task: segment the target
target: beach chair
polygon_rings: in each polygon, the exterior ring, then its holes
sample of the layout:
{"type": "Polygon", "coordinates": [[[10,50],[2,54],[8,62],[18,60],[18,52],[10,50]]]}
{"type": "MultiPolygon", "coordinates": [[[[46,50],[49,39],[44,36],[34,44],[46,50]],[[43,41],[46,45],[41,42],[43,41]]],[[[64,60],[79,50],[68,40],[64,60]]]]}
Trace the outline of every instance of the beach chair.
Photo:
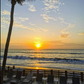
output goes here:
{"type": "Polygon", "coordinates": [[[35,82],[32,83],[34,84],[38,84],[42,83],[42,80],[43,74],[37,74],[37,77],[35,82]]]}
{"type": "Polygon", "coordinates": [[[7,76],[8,77],[4,77],[3,80],[3,82],[9,82],[7,81],[11,80],[12,77],[14,73],[13,71],[10,71],[7,76]]]}
{"type": "Polygon", "coordinates": [[[11,84],[15,84],[19,82],[21,77],[22,73],[21,71],[18,71],[16,75],[15,79],[11,80],[10,83],[11,84]]]}
{"type": "Polygon", "coordinates": [[[73,83],[71,84],[80,84],[80,82],[79,78],[73,77],[72,80],[73,83]]]}
{"type": "Polygon", "coordinates": [[[23,80],[22,84],[27,84],[31,81],[32,82],[33,73],[28,73],[26,79],[23,80]]]}
{"type": "Polygon", "coordinates": [[[67,78],[66,77],[62,77],[61,75],[60,80],[60,84],[67,84],[67,78]]]}
{"type": "Polygon", "coordinates": [[[54,76],[52,75],[48,75],[47,84],[53,84],[54,82],[54,76]]]}

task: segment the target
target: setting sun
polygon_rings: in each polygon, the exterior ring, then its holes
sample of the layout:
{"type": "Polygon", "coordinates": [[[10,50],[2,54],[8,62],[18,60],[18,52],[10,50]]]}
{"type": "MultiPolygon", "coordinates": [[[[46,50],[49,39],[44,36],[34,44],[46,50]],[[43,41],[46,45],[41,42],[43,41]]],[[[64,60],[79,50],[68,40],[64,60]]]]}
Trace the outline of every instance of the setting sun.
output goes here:
{"type": "Polygon", "coordinates": [[[35,68],[38,69],[38,67],[35,68]]]}
{"type": "Polygon", "coordinates": [[[37,46],[38,49],[40,46],[40,44],[35,45],[37,46]]]}

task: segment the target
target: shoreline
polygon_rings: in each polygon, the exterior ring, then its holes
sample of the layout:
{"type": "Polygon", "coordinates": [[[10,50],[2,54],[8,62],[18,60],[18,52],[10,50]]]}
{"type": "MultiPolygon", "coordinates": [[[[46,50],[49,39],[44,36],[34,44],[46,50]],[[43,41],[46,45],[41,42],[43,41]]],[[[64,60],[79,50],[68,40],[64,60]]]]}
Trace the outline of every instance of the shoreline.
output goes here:
{"type": "MultiPolygon", "coordinates": [[[[78,70],[65,69],[55,68],[50,68],[38,67],[32,67],[20,66],[16,66],[15,64],[15,68],[21,68],[26,69],[30,69],[43,70],[57,70],[62,71],[75,72],[83,72],[84,74],[84,71],[78,70]]],[[[9,66],[11,68],[14,66],[12,65],[6,65],[7,68],[9,66]]]]}

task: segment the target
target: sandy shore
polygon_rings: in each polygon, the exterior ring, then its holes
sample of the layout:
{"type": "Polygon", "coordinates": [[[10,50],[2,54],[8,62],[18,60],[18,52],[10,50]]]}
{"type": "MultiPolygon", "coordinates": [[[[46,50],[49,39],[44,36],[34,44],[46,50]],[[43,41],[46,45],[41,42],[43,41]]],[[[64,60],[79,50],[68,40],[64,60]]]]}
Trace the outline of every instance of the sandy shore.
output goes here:
{"type": "MultiPolygon", "coordinates": [[[[19,68],[28,69],[34,69],[38,70],[36,69],[43,70],[57,70],[61,71],[74,72],[83,72],[84,74],[84,71],[79,70],[75,70],[65,69],[53,68],[49,68],[37,67],[32,67],[20,66],[15,66],[15,68],[19,68]]],[[[11,68],[14,66],[12,65],[6,65],[7,68],[9,66],[11,68]]]]}

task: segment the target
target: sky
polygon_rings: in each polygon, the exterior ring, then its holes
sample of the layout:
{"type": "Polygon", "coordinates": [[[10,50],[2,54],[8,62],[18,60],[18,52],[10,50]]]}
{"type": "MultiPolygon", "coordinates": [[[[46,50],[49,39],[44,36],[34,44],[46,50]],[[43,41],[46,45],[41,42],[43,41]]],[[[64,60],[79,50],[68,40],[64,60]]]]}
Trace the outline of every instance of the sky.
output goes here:
{"type": "MultiPolygon", "coordinates": [[[[9,49],[84,49],[84,0],[48,0],[43,0],[27,1],[27,0],[21,5],[17,3],[16,4],[14,10],[14,20],[12,32],[9,47],[9,49]]],[[[6,0],[1,0],[1,48],[4,49],[7,37],[10,21],[10,17],[11,5],[10,1],[6,0]]]]}

